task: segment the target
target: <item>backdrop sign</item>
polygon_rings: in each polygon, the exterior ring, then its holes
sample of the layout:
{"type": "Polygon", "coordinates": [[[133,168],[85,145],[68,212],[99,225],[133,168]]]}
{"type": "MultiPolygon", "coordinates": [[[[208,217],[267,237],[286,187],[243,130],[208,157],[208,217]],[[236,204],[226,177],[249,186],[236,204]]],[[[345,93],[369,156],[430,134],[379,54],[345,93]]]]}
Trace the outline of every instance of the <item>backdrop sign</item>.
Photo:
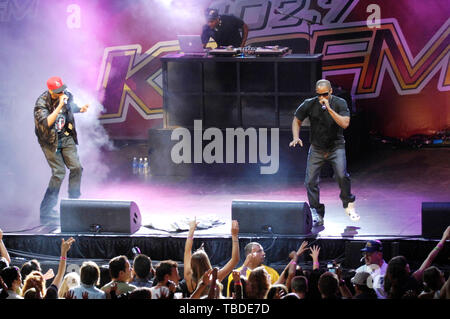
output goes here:
{"type": "MultiPolygon", "coordinates": [[[[177,34],[199,34],[204,21],[203,12],[208,7],[217,8],[221,14],[233,14],[242,18],[250,27],[248,45],[255,45],[266,42],[274,43],[278,41],[296,46],[300,43],[307,47],[309,37],[311,52],[323,54],[323,75],[335,85],[340,86],[352,94],[355,110],[367,111],[370,129],[385,136],[404,138],[417,134],[434,134],[450,127],[450,74],[449,59],[450,7],[447,0],[408,0],[386,1],[364,0],[224,0],[215,1],[197,0],[94,0],[32,1],[0,0],[0,26],[7,26],[7,31],[0,34],[3,43],[14,42],[12,35],[20,37],[21,32],[28,34],[21,45],[32,53],[36,50],[34,63],[47,63],[53,73],[62,70],[67,80],[86,90],[95,91],[104,107],[100,120],[112,138],[125,139],[147,138],[147,129],[162,127],[162,78],[160,56],[179,50],[177,34]],[[47,38],[49,29],[65,41],[62,46],[47,38]],[[41,48],[44,42],[53,53],[44,57],[41,48]],[[299,18],[294,18],[274,13],[275,9],[299,18]]],[[[2,58],[12,64],[17,63],[20,57],[2,52],[2,58]]],[[[6,106],[1,103],[11,99],[11,92],[0,97],[0,108],[6,106]]],[[[4,84],[7,73],[2,72],[1,79],[4,84]]]]}

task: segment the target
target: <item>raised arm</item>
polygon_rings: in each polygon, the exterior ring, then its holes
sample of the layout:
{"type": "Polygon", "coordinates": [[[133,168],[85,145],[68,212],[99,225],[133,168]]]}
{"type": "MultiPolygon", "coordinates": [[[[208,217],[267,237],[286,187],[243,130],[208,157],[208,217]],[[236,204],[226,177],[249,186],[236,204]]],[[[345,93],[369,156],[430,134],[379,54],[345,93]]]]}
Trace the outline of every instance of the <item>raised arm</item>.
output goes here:
{"type": "Polygon", "coordinates": [[[310,248],[311,252],[310,256],[312,257],[313,261],[313,270],[319,269],[320,265],[319,260],[320,247],[316,245],[314,245],[314,246],[310,248]]]}
{"type": "Polygon", "coordinates": [[[198,224],[198,222],[196,222],[196,218],[194,218],[194,220],[189,223],[189,231],[187,239],[186,239],[184,255],[184,278],[186,282],[188,289],[189,292],[192,292],[194,288],[192,285],[192,274],[191,263],[192,249],[194,234],[196,228],[198,224]]]}
{"type": "Polygon", "coordinates": [[[239,231],[239,224],[237,220],[233,220],[232,223],[231,233],[232,235],[232,254],[231,258],[225,266],[218,271],[218,273],[217,277],[220,282],[232,272],[232,271],[238,263],[240,258],[239,245],[239,241],[238,237],[239,231]]]}
{"type": "Polygon", "coordinates": [[[416,271],[413,274],[414,278],[419,282],[422,282],[423,278],[423,272],[429,267],[430,267],[436,257],[442,249],[444,245],[446,240],[450,239],[450,226],[448,226],[446,230],[444,232],[441,239],[434,249],[430,252],[428,256],[422,264],[420,268],[416,271]]]}
{"type": "Polygon", "coordinates": [[[202,294],[205,289],[210,283],[212,279],[212,275],[213,269],[210,269],[206,271],[202,277],[201,281],[198,284],[196,288],[193,292],[189,298],[192,299],[199,299],[202,295],[202,294]]]}
{"type": "Polygon", "coordinates": [[[293,258],[289,264],[287,281],[286,286],[288,289],[288,291],[291,291],[291,282],[294,277],[295,277],[297,268],[297,263],[298,259],[305,251],[309,249],[310,248],[306,248],[308,244],[308,242],[307,241],[303,241],[300,247],[297,252],[293,254],[293,258]]]}
{"type": "Polygon", "coordinates": [[[350,122],[350,117],[341,115],[336,112],[330,107],[329,102],[327,99],[323,98],[320,102],[324,105],[325,105],[330,115],[336,123],[338,125],[344,129],[345,129],[349,126],[350,122]]]}
{"type": "Polygon", "coordinates": [[[283,271],[280,275],[279,279],[274,283],[277,284],[284,284],[286,280],[285,273],[291,268],[293,264],[295,264],[294,273],[294,277],[295,275],[297,262],[299,257],[307,250],[310,248],[306,248],[308,244],[308,242],[307,241],[303,241],[300,247],[297,251],[298,252],[292,251],[288,257],[292,259],[291,260],[286,266],[283,271]]]}
{"type": "Polygon", "coordinates": [[[52,283],[54,285],[59,289],[60,286],[64,276],[66,269],[66,265],[67,253],[75,240],[75,239],[71,237],[66,241],[63,239],[61,239],[61,255],[59,264],[58,271],[52,283]]]}
{"type": "Polygon", "coordinates": [[[1,228],[0,231],[0,253],[1,257],[4,257],[8,262],[9,265],[11,262],[11,260],[8,252],[5,245],[4,246],[3,237],[3,232],[1,228]]]}
{"type": "Polygon", "coordinates": [[[339,266],[336,271],[336,274],[338,278],[339,285],[338,285],[340,293],[341,293],[342,297],[348,299],[352,299],[353,297],[352,293],[351,292],[347,286],[345,282],[346,281],[342,279],[342,268],[339,266]]]}

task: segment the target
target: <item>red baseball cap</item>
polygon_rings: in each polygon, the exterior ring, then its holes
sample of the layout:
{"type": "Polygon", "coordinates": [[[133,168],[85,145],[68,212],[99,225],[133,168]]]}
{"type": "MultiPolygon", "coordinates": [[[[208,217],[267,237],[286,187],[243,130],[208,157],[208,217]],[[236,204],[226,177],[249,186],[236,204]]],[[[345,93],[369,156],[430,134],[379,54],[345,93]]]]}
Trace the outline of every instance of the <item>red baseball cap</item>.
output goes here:
{"type": "Polygon", "coordinates": [[[63,82],[61,78],[56,76],[52,77],[47,80],[47,85],[48,89],[57,94],[62,93],[67,87],[63,82]]]}

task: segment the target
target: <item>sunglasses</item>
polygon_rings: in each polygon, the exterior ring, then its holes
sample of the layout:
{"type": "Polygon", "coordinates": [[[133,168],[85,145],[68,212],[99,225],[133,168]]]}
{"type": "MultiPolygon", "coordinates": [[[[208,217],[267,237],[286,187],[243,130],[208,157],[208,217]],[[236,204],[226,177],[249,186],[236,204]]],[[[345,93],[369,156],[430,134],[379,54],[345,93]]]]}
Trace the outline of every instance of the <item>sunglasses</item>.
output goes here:
{"type": "Polygon", "coordinates": [[[329,94],[329,92],[324,92],[326,93],[317,93],[317,96],[322,97],[327,97],[329,94]]]}

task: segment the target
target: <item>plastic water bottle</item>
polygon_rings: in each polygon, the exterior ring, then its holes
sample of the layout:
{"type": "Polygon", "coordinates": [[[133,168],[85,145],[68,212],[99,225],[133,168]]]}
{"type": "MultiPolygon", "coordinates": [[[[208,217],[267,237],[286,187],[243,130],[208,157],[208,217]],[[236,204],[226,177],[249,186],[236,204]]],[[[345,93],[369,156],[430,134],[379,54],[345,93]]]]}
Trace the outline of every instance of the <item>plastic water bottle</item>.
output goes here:
{"type": "Polygon", "coordinates": [[[149,170],[149,162],[147,157],[144,158],[143,169],[143,174],[146,176],[148,176],[150,171],[149,170]]]}
{"type": "Polygon", "coordinates": [[[134,157],[132,163],[132,171],[134,175],[137,175],[139,171],[139,167],[137,166],[139,166],[138,161],[136,157],[134,157]]]}
{"type": "Polygon", "coordinates": [[[140,158],[139,160],[138,169],[139,175],[143,175],[144,164],[143,159],[144,158],[140,158]]]}

